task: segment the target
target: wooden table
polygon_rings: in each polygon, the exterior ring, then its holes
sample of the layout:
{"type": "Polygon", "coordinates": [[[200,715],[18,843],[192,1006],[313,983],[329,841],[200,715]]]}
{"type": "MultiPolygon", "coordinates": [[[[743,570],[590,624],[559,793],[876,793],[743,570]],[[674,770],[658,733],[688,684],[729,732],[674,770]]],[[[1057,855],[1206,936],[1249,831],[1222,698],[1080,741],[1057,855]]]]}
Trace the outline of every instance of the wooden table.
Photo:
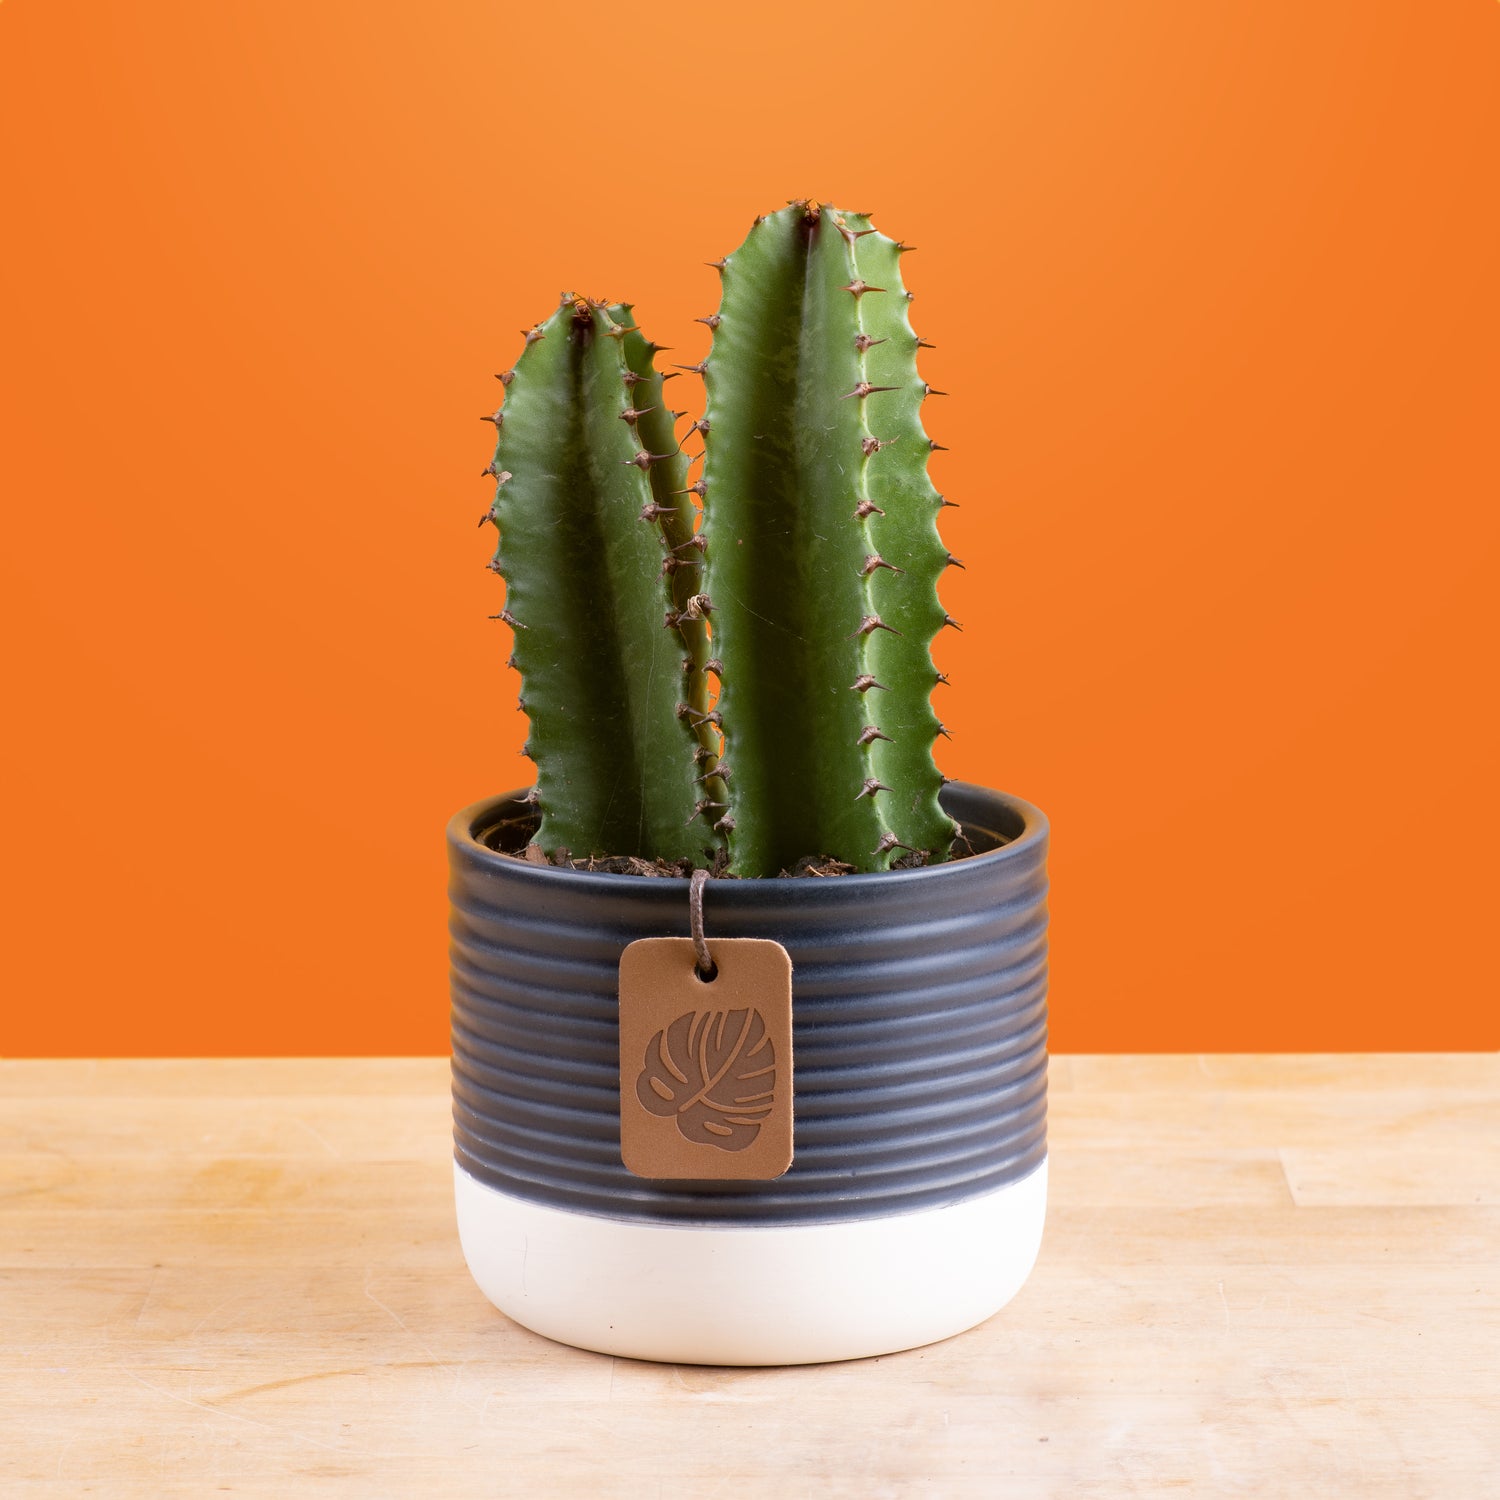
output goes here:
{"type": "Polygon", "coordinates": [[[446,1060],[0,1062],[0,1495],[17,1500],[56,1496],[513,1496],[603,1500],[917,1497],[952,1500],[1149,1496],[1482,1497],[1500,1494],[1500,1056],[1332,1057],[1069,1057],[1054,1059],[1051,1102],[1052,1206],[1039,1266],[1018,1300],[982,1329],[925,1350],[851,1364],[770,1371],[664,1367],[578,1352],[529,1334],[491,1309],[466,1276],[452,1222],[446,1060]]]}

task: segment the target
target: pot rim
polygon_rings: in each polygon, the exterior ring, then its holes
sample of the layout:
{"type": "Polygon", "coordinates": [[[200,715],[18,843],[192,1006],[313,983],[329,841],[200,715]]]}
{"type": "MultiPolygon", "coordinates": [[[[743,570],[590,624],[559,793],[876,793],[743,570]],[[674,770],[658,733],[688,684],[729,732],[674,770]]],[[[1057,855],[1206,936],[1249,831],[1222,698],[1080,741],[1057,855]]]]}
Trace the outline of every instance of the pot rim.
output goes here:
{"type": "MultiPolygon", "coordinates": [[[[785,876],[727,878],[714,881],[715,894],[726,899],[737,889],[748,891],[796,886],[819,890],[829,885],[847,893],[888,887],[891,881],[957,881],[998,861],[1025,857],[1049,836],[1047,816],[1034,805],[1018,797],[975,783],[951,781],[943,789],[959,798],[975,795],[994,800],[1021,823],[1021,831],[1006,843],[962,859],[904,869],[848,874],[822,880],[785,876]]],[[[572,868],[533,864],[499,853],[483,842],[479,834],[494,824],[494,815],[503,805],[519,801],[531,788],[522,788],[485,798],[456,812],[448,822],[447,841],[505,878],[539,881],[567,881],[575,891],[619,892],[623,881],[649,884],[654,890],[686,892],[690,881],[684,877],[647,877],[621,872],[576,870],[572,868]]]]}

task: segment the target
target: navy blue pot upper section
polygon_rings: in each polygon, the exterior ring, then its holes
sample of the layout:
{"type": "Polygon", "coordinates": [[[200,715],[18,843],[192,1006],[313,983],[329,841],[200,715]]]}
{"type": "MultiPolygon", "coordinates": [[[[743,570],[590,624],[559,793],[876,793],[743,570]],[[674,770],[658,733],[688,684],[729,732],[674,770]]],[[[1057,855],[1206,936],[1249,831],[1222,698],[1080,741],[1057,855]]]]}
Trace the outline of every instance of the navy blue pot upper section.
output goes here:
{"type": "Polygon", "coordinates": [[[508,1193],[564,1209],[647,1221],[796,1223],[861,1218],[941,1206],[996,1189],[1031,1172],[1045,1156],[1047,821],[1028,803],[956,782],[942,798],[977,848],[1009,840],[974,857],[916,870],[825,878],[710,881],[703,904],[709,937],[769,937],[785,945],[793,962],[794,1166],[772,1182],[650,1182],[629,1174],[619,1158],[617,980],[622,949],[637,937],[688,935],[686,880],[583,872],[526,864],[494,852],[499,825],[526,812],[513,794],[459,812],[448,829],[451,875],[453,1093],[456,1159],[471,1175],[508,1193]]]}

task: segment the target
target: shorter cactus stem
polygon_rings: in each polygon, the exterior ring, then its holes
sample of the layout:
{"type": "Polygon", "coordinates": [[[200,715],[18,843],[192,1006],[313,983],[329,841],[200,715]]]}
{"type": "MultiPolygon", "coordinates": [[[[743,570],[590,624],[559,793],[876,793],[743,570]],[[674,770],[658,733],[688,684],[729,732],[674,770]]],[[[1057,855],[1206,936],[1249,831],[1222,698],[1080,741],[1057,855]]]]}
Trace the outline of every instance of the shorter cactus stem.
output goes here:
{"type": "Polygon", "coordinates": [[[626,310],[567,296],[551,319],[531,331],[507,387],[492,472],[498,483],[490,515],[502,537],[493,565],[507,580],[506,606],[497,617],[514,630],[513,660],[522,674],[522,700],[531,725],[525,751],[537,764],[540,824],[535,841],[548,856],[629,854],[666,860],[705,859],[715,841],[711,830],[689,829],[696,797],[693,730],[674,721],[680,644],[662,625],[659,536],[638,520],[677,481],[673,443],[654,430],[655,386],[637,383],[636,422],[618,420],[630,406],[627,372],[652,382],[651,353],[626,310]]]}

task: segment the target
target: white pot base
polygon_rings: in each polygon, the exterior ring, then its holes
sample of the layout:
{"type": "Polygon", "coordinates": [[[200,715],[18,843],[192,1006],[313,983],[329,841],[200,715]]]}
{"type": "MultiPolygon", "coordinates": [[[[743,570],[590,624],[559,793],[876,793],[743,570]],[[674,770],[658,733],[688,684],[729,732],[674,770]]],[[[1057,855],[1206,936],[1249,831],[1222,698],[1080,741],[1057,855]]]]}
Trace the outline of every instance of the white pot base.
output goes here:
{"type": "Polygon", "coordinates": [[[480,1289],[501,1311],[527,1328],[558,1341],[603,1353],[665,1362],[725,1365],[797,1364],[867,1357],[935,1342],[978,1325],[1004,1306],[1023,1285],[1037,1257],[1046,1212],[1046,1160],[1023,1180],[954,1205],[881,1218],[776,1226],[650,1224],[563,1211],[511,1196],[480,1182],[455,1164],[458,1227],[465,1258],[480,1289]]]}

